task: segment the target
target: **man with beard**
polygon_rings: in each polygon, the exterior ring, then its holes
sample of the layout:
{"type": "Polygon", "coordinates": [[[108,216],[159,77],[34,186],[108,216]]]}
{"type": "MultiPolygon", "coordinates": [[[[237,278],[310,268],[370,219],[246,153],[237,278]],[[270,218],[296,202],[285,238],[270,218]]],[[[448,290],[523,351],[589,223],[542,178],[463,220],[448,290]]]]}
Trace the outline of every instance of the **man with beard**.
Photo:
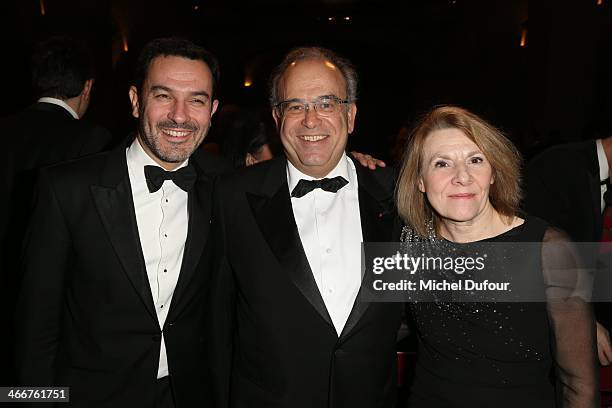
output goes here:
{"type": "Polygon", "coordinates": [[[139,119],[135,140],[113,151],[47,168],[41,172],[34,212],[24,249],[24,278],[18,305],[18,342],[17,363],[21,384],[32,386],[69,386],[72,406],[95,407],[182,407],[205,406],[209,395],[203,329],[207,275],[194,273],[196,264],[210,253],[209,229],[211,205],[212,177],[226,166],[212,156],[192,155],[206,136],[218,103],[214,96],[219,75],[217,62],[210,53],[186,40],[172,38],[154,40],[145,46],[138,60],[135,85],[129,91],[134,116],[139,119]]]}

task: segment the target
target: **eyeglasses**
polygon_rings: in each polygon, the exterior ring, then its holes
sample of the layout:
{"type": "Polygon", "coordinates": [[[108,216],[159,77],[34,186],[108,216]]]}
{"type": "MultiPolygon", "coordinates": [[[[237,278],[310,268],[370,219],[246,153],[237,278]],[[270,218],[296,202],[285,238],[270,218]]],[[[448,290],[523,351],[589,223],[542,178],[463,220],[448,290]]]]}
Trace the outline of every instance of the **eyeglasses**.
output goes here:
{"type": "Polygon", "coordinates": [[[341,104],[349,104],[349,100],[342,100],[333,95],[320,97],[310,102],[307,102],[301,99],[292,99],[280,102],[274,106],[280,116],[286,116],[295,117],[304,115],[312,106],[317,113],[322,116],[328,116],[336,112],[341,104]]]}

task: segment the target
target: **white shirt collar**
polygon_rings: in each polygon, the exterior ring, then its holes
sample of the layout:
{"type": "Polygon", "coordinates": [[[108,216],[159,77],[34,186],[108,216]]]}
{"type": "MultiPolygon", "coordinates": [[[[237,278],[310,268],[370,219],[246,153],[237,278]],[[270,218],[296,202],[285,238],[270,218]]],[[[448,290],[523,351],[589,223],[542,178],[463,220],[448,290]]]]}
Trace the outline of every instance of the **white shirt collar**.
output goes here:
{"type": "MultiPolygon", "coordinates": [[[[354,165],[352,161],[348,159],[348,158],[344,152],[338,163],[333,170],[322,178],[332,178],[338,176],[344,177],[348,181],[348,185],[345,188],[353,189],[356,184],[353,178],[354,171],[354,165]]],[[[288,159],[287,164],[287,178],[290,193],[295,187],[300,179],[311,180],[315,180],[316,178],[305,174],[298,170],[288,159]]]]}
{"type": "Polygon", "coordinates": [[[596,142],[598,162],[599,163],[600,181],[603,181],[609,177],[609,166],[605,152],[603,148],[602,140],[597,138],[596,142]]]}
{"type": "Polygon", "coordinates": [[[60,99],[49,97],[40,97],[37,102],[40,102],[53,104],[61,107],[68,111],[74,119],[79,119],[79,117],[77,113],[67,104],[62,100],[60,99]]]}

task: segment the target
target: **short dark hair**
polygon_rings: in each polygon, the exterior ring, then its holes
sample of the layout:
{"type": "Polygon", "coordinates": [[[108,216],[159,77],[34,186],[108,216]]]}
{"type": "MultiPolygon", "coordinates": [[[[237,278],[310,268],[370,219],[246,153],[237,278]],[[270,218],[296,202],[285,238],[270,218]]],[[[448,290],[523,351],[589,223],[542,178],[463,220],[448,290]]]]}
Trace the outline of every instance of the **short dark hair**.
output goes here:
{"type": "Polygon", "coordinates": [[[66,37],[52,37],[37,44],[31,57],[32,86],[38,97],[53,97],[64,100],[78,96],[82,91],[86,81],[94,77],[94,69],[92,59],[86,47],[72,38],[66,37]]]}
{"type": "Polygon", "coordinates": [[[158,38],[151,41],[146,44],[139,55],[135,69],[134,83],[139,93],[141,92],[143,83],[147,75],[152,60],[158,57],[176,56],[194,60],[199,60],[205,63],[211,71],[213,83],[212,82],[213,93],[212,97],[214,98],[220,78],[220,71],[218,61],[214,55],[202,47],[186,39],[178,37],[170,37],[166,38],[158,38]]]}
{"type": "Polygon", "coordinates": [[[334,52],[328,49],[320,47],[298,47],[293,49],[285,56],[283,60],[274,70],[270,79],[270,90],[269,99],[270,103],[273,108],[280,102],[280,89],[279,85],[282,77],[291,64],[299,60],[314,59],[324,60],[328,61],[338,68],[344,79],[346,84],[346,99],[350,102],[355,102],[357,98],[358,79],[358,75],[354,66],[350,61],[338,55],[334,52]]]}

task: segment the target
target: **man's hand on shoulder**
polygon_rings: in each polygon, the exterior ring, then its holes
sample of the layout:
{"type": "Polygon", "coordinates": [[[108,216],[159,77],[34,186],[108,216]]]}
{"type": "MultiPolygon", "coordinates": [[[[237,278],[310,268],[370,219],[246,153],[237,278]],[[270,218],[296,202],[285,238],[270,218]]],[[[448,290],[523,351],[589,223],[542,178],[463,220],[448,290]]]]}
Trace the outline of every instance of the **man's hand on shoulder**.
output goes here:
{"type": "Polygon", "coordinates": [[[612,361],[612,348],[610,342],[610,338],[608,330],[598,322],[596,322],[597,344],[598,354],[599,360],[601,365],[606,366],[610,365],[612,361]]]}
{"type": "Polygon", "coordinates": [[[349,154],[356,160],[364,167],[366,167],[372,170],[376,170],[379,166],[383,168],[386,167],[386,163],[383,161],[375,158],[368,154],[361,153],[359,152],[353,151],[349,154]]]}

